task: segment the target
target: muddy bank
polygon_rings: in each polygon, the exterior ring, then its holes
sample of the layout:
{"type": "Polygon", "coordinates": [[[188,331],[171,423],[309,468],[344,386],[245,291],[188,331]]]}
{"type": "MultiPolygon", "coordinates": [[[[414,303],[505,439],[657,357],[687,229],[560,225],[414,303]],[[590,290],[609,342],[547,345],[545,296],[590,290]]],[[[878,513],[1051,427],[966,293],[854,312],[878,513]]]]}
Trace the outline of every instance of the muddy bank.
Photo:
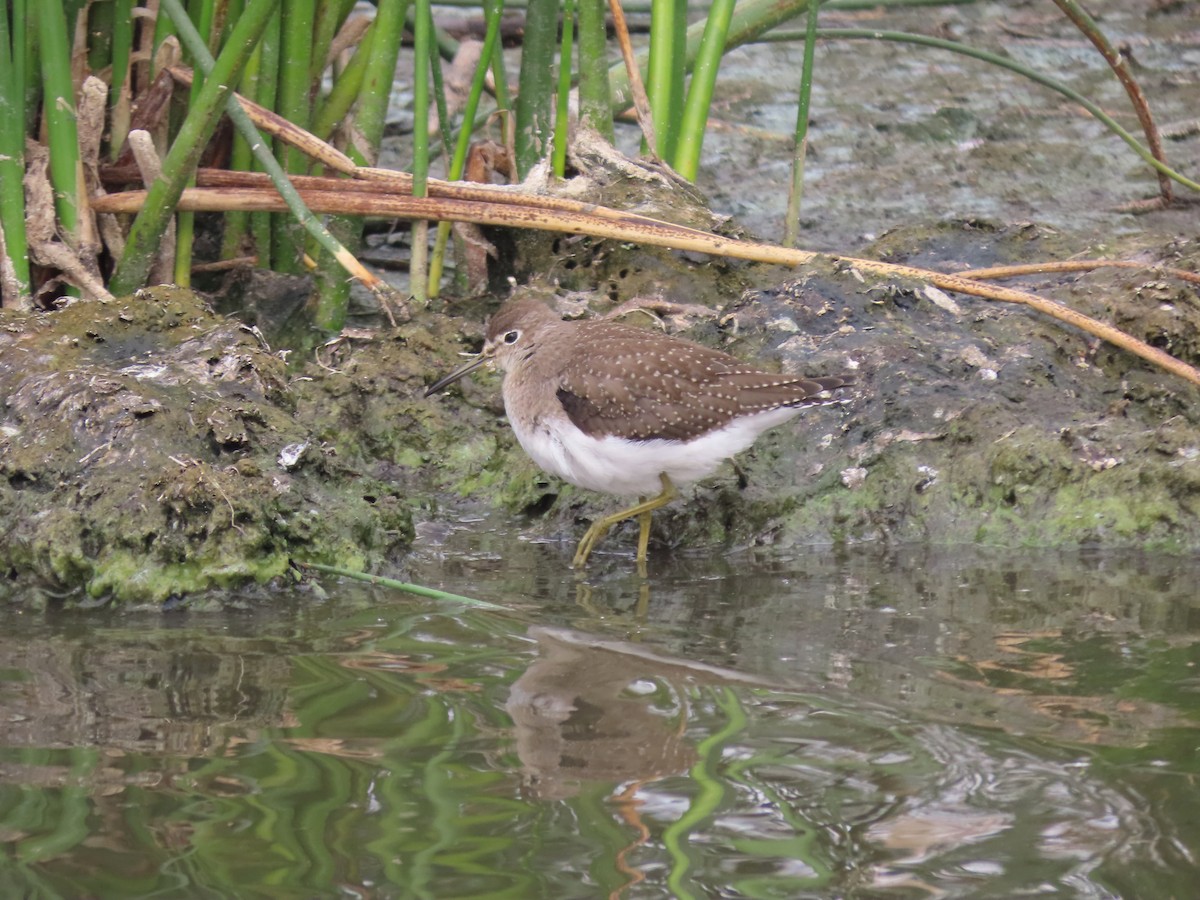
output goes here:
{"type": "Polygon", "coordinates": [[[5,524],[0,569],[19,579],[35,579],[51,590],[81,590],[88,599],[159,602],[181,594],[288,577],[292,558],[365,566],[405,546],[412,534],[408,504],[390,483],[376,482],[340,460],[336,448],[321,442],[319,423],[298,417],[294,383],[282,360],[237,322],[214,315],[198,297],[186,291],[158,287],[109,304],[75,304],[61,311],[36,315],[0,314],[0,395],[4,402],[0,436],[0,518],[5,524]]]}
{"type": "MultiPolygon", "coordinates": [[[[741,458],[655,517],[655,544],[693,553],[746,545],[879,541],[1054,546],[1138,547],[1180,551],[1200,547],[1200,434],[1195,388],[1081,334],[1018,308],[969,298],[935,299],[919,285],[863,282],[854,273],[814,268],[769,287],[751,287],[710,316],[667,316],[666,329],[747,358],[761,358],[788,370],[830,374],[857,366],[862,386],[847,406],[815,409],[768,434],[741,458]]],[[[564,539],[564,553],[590,519],[613,503],[546,478],[523,456],[499,421],[498,379],[464,384],[463,403],[494,416],[491,424],[464,427],[460,452],[497,477],[463,482],[473,496],[491,496],[528,517],[527,533],[564,539]]],[[[1099,273],[1032,285],[1193,362],[1200,358],[1200,309],[1194,289],[1146,272],[1099,273]]],[[[955,267],[955,259],[985,247],[996,262],[1027,260],[1055,235],[1025,226],[1003,229],[976,222],[896,231],[873,249],[880,257],[955,267]]],[[[776,274],[717,263],[704,274],[711,286],[776,274]]],[[[679,303],[708,294],[684,274],[659,293],[679,303]]],[[[1185,268],[1197,265],[1200,249],[1162,248],[1185,268]]],[[[632,548],[627,533],[610,539],[612,548],[632,548]]],[[[577,298],[561,291],[569,314],[577,311],[577,298]]]]}
{"type": "MultiPolygon", "coordinates": [[[[154,603],[211,589],[291,577],[293,559],[402,574],[414,519],[456,518],[471,509],[505,509],[524,533],[563,540],[563,566],[584,525],[615,502],[550,480],[524,456],[503,420],[497,375],[476,376],[440,399],[426,400],[422,387],[478,344],[491,300],[424,314],[397,331],[339,345],[292,371],[252,332],[183,291],[156,288],[108,305],[82,305],[36,316],[4,315],[0,335],[0,394],[5,398],[0,443],[0,516],[6,524],[0,564],[13,577],[106,599],[154,603]]],[[[847,405],[815,409],[761,438],[754,448],[655,517],[653,552],[708,553],[740,546],[873,542],[1111,547],[1190,551],[1200,547],[1200,428],[1196,389],[1129,356],[1018,308],[963,297],[947,302],[915,285],[867,282],[852,272],[816,267],[780,280],[780,270],[576,242],[569,267],[597,289],[589,293],[536,283],[527,287],[572,315],[599,314],[644,292],[647,273],[665,285],[660,299],[679,304],[655,326],[770,365],[818,374],[856,369],[861,384],[847,405]]],[[[1200,309],[1195,290],[1154,273],[1124,271],[1075,276],[1052,287],[1054,294],[1194,363],[1200,360],[1200,309]]],[[[874,250],[883,258],[952,264],[959,251],[985,244],[996,261],[1026,259],[1037,250],[1037,230],[962,224],[894,233],[874,250]]],[[[1184,268],[1200,264],[1196,245],[1162,249],[1184,268]]],[[[631,534],[618,531],[604,549],[633,552],[631,534]]]]}

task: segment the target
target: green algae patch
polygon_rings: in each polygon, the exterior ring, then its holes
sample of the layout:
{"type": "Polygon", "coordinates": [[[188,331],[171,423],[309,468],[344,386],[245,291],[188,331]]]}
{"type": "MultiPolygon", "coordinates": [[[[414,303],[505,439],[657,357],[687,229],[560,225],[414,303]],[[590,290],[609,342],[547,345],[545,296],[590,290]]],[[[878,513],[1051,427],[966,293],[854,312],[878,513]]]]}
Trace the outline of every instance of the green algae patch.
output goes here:
{"type": "Polygon", "coordinates": [[[343,460],[318,434],[317,420],[299,417],[295,382],[284,365],[249,329],[215,314],[192,292],[157,287],[108,304],[75,304],[53,313],[0,315],[0,394],[5,398],[0,433],[0,512],[6,524],[0,566],[12,575],[38,577],[97,599],[143,603],[286,577],[293,557],[362,569],[396,556],[412,541],[411,511],[402,493],[343,460]]]}

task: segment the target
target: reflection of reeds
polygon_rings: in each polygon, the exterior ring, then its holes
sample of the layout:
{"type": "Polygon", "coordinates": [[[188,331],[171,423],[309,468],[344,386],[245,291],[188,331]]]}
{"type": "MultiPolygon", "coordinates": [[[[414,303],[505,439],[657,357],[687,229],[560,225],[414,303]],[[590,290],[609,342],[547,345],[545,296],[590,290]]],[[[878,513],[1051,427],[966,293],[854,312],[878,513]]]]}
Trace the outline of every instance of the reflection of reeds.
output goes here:
{"type": "MultiPolygon", "coordinates": [[[[779,578],[756,575],[681,590],[633,642],[562,628],[517,626],[495,614],[404,614],[381,593],[345,593],[332,605],[298,600],[292,615],[241,610],[170,621],[149,613],[95,629],[47,616],[0,632],[0,711],[6,726],[0,750],[0,838],[10,853],[3,877],[12,896],[324,896],[335,892],[420,897],[626,897],[646,892],[701,897],[720,889],[746,896],[841,895],[865,888],[935,890],[964,883],[960,860],[1036,858],[1044,864],[1032,872],[1010,866],[1006,886],[1098,885],[1120,866],[1147,878],[1190,877],[1194,865],[1183,843],[1160,858],[1147,852],[1163,833],[1182,834],[1194,805],[1190,684],[1195,645],[1181,621],[1191,601],[1187,566],[1087,568],[1017,556],[1009,567],[983,552],[976,563],[956,554],[846,561],[815,553],[806,573],[821,584],[782,592],[779,578]],[[941,652],[1002,659],[1038,693],[1004,691],[975,678],[959,687],[923,670],[921,658],[941,652]],[[1021,707],[1062,697],[1065,678],[1107,705],[1089,706],[1095,742],[1082,753],[1070,719],[1042,729],[1021,707]],[[848,655],[856,673],[845,691],[817,675],[807,690],[755,677],[753,654],[784,679],[798,678],[824,655],[848,655]],[[704,617],[705,640],[684,624],[667,629],[671,611],[704,617]],[[783,652],[799,652],[803,663],[779,664],[783,652]],[[898,621],[921,626],[898,637],[898,621]]],[[[588,616],[607,635],[613,623],[588,616]]]]}

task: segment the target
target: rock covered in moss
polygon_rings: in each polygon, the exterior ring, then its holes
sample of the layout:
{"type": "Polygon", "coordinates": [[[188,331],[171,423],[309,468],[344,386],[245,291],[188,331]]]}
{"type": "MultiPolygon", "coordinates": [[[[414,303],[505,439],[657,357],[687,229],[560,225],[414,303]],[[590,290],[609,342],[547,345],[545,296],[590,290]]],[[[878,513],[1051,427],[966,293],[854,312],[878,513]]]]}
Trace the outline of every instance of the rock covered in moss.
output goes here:
{"type": "Polygon", "coordinates": [[[12,573],[39,576],[69,587],[82,586],[91,597],[156,603],[174,595],[285,576],[294,558],[358,568],[399,551],[412,539],[409,505],[389,487],[364,477],[335,458],[296,414],[296,400],[283,362],[250,329],[216,315],[193,293],[160,286],[111,303],[77,303],[57,312],[0,314],[0,517],[7,533],[0,545],[0,565],[12,573]]]}

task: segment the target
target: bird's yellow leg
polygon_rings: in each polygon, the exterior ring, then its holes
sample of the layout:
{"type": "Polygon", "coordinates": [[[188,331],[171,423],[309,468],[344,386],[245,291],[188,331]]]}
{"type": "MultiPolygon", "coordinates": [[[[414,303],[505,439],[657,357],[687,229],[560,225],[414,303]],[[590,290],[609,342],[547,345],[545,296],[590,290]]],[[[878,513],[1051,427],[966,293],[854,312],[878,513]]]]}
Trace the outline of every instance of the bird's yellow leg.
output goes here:
{"type": "Polygon", "coordinates": [[[639,576],[644,579],[648,577],[647,560],[647,552],[652,516],[652,512],[643,512],[638,516],[639,526],[639,539],[636,560],[637,571],[639,576]]]}
{"type": "Polygon", "coordinates": [[[584,566],[593,549],[614,525],[629,518],[638,518],[640,527],[637,561],[643,564],[646,558],[652,513],[677,497],[677,490],[664,472],[659,478],[663,488],[661,493],[650,500],[642,501],[634,506],[599,519],[591,525],[581,540],[572,562],[572,567],[579,568],[584,566]]]}
{"type": "Polygon", "coordinates": [[[646,561],[652,516],[652,511],[644,511],[638,516],[639,526],[639,539],[636,560],[642,562],[646,561]]]}

